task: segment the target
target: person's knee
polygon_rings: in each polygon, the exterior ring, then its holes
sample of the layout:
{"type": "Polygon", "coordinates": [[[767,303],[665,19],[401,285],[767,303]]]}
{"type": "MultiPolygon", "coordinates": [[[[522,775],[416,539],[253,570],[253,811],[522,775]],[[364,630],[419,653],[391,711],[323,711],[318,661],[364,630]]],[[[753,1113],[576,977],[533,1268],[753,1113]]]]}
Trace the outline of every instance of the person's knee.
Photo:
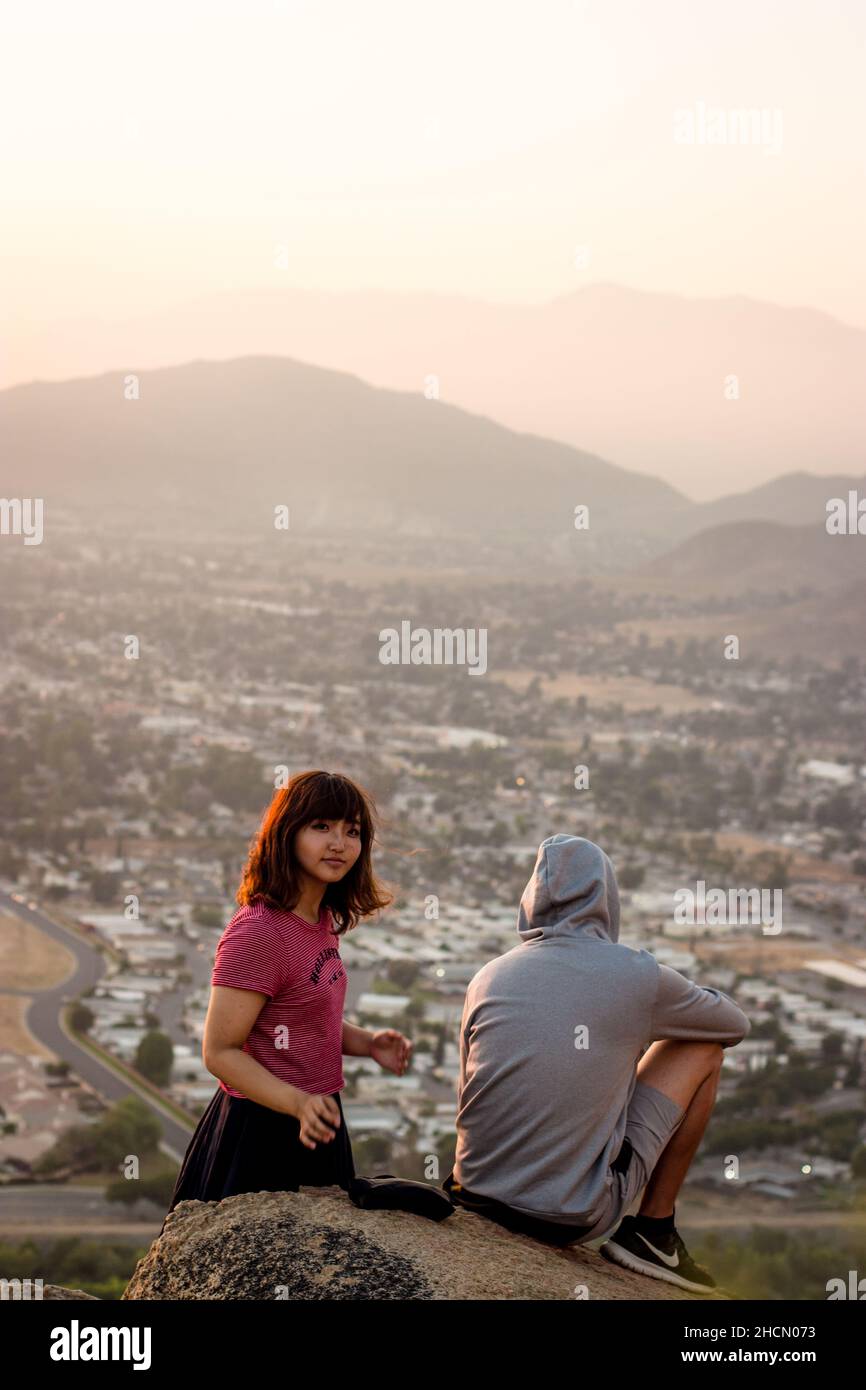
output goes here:
{"type": "Polygon", "coordinates": [[[723,1057],[724,1048],[721,1043],[712,1041],[705,1041],[693,1039],[677,1039],[672,1041],[675,1048],[693,1056],[699,1055],[708,1059],[719,1060],[723,1057]]]}
{"type": "Polygon", "coordinates": [[[690,1054],[693,1060],[699,1060],[702,1067],[706,1069],[707,1074],[721,1068],[724,1052],[722,1044],[714,1042],[696,1042],[691,1045],[692,1049],[690,1054]]]}
{"type": "Polygon", "coordinates": [[[721,1066],[724,1053],[724,1049],[721,1043],[688,1039],[666,1039],[654,1043],[655,1055],[683,1064],[693,1065],[697,1059],[709,1069],[721,1066]]]}
{"type": "Polygon", "coordinates": [[[721,1044],[715,1043],[698,1044],[700,1052],[692,1055],[700,1062],[701,1085],[711,1078],[715,1079],[719,1076],[722,1067],[724,1051],[721,1044]]]}
{"type": "Polygon", "coordinates": [[[691,1105],[696,1093],[709,1079],[718,1077],[721,1067],[723,1048],[717,1043],[683,1039],[669,1040],[656,1041],[638,1065],[638,1079],[658,1089],[685,1109],[691,1105]]]}

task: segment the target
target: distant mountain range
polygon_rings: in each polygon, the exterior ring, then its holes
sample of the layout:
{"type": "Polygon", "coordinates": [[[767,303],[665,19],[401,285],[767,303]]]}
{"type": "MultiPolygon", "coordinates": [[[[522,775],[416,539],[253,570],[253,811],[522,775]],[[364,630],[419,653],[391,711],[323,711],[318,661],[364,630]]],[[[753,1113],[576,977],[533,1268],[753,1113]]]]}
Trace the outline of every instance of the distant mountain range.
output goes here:
{"type": "Polygon", "coordinates": [[[173,362],[271,354],[353,373],[380,387],[421,394],[438,388],[440,399],[516,430],[558,440],[636,471],[663,479],[700,501],[758,485],[787,472],[842,473],[862,471],[866,428],[861,401],[866,369],[866,332],[809,308],[787,308],[738,296],[710,299],[638,291],[613,284],[594,284],[538,306],[489,303],[455,295],[374,291],[330,293],[274,288],[206,295],[184,305],[125,322],[80,321],[58,326],[53,356],[62,365],[65,339],[98,371],[129,365],[129,370],[164,366],[169,343],[173,362]],[[726,382],[737,378],[738,399],[726,398],[726,382]]]}
{"type": "MultiPolygon", "coordinates": [[[[715,525],[690,537],[669,552],[645,564],[639,572],[658,589],[668,588],[678,594],[741,596],[749,592],[794,594],[800,587],[821,592],[866,578],[866,535],[829,535],[823,526],[784,525],[766,520],[751,519],[715,525]]],[[[800,494],[794,488],[780,489],[792,511],[801,503],[800,494]]],[[[759,507],[766,489],[758,489],[755,494],[759,507]]]]}
{"type": "Polygon", "coordinates": [[[836,563],[847,567],[840,542],[824,532],[825,500],[855,487],[866,488],[864,479],[790,473],[754,490],[699,505],[658,479],[626,470],[590,453],[501,425],[418,393],[376,389],[356,377],[283,358],[251,357],[225,362],[197,362],[139,373],[139,399],[126,399],[127,377],[119,372],[60,383],[33,383],[0,392],[4,496],[43,496],[47,514],[53,505],[99,512],[121,509],[129,519],[160,517],[198,531],[215,528],[261,532],[273,526],[273,507],[289,505],[292,530],[325,534],[330,530],[438,538],[460,536],[505,546],[519,541],[544,557],[586,568],[636,568],[664,552],[674,552],[651,574],[685,581],[703,571],[718,575],[730,564],[755,573],[756,553],[766,552],[768,570],[832,574],[836,563]],[[590,530],[575,531],[574,508],[589,506],[590,530]],[[813,542],[778,525],[809,526],[813,542]]]}
{"type": "Polygon", "coordinates": [[[574,534],[574,506],[588,504],[593,535],[613,530],[622,536],[664,534],[673,516],[694,506],[664,482],[629,472],[569,446],[512,431],[492,421],[413,393],[379,390],[350,375],[279,358],[246,358],[228,362],[198,362],[138,374],[139,399],[125,399],[126,377],[119,372],[61,383],[36,383],[0,392],[0,435],[4,443],[6,492],[86,507],[121,506],[133,516],[162,511],[195,523],[258,529],[271,525],[275,505],[289,505],[292,527],[300,530],[363,529],[429,536],[476,533],[481,539],[531,535],[550,542],[574,534]]]}

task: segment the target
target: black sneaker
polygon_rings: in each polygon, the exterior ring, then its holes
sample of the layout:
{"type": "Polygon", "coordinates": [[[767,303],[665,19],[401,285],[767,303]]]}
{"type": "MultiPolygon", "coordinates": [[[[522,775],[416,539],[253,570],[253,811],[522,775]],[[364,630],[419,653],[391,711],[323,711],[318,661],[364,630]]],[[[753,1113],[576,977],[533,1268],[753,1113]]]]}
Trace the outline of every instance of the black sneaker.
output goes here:
{"type": "Polygon", "coordinates": [[[668,1282],[696,1293],[710,1293],[716,1291],[717,1286],[711,1274],[691,1258],[682,1239],[675,1229],[663,1238],[652,1239],[641,1233],[633,1216],[626,1216],[613,1234],[600,1248],[599,1253],[609,1260],[633,1271],[668,1282]]]}

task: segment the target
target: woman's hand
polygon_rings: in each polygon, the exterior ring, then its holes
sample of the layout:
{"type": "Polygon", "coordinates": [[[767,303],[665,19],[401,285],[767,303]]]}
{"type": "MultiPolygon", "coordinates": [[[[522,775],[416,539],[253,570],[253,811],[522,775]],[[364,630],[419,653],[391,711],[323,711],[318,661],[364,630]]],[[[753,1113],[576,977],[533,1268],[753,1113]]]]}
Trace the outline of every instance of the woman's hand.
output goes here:
{"type": "Polygon", "coordinates": [[[340,1113],[335,1100],[329,1095],[304,1094],[297,1116],[300,1122],[299,1140],[308,1148],[315,1149],[317,1142],[330,1142],[340,1125],[340,1113]]]}
{"type": "Polygon", "coordinates": [[[374,1033],[369,1053],[383,1069],[389,1070],[398,1075],[403,1075],[408,1067],[413,1045],[410,1041],[397,1031],[392,1029],[384,1029],[374,1033]]]}

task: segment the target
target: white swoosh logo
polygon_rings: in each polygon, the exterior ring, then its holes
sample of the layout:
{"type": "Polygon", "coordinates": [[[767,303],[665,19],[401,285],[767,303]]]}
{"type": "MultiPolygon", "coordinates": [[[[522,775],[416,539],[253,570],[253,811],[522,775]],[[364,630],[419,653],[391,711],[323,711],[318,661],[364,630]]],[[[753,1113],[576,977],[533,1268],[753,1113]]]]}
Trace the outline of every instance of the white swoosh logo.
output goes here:
{"type": "Polygon", "coordinates": [[[635,1233],[642,1239],[652,1252],[670,1268],[674,1268],[678,1266],[679,1260],[678,1253],[671,1256],[665,1254],[652,1245],[652,1243],[643,1235],[639,1232],[635,1233]]]}

